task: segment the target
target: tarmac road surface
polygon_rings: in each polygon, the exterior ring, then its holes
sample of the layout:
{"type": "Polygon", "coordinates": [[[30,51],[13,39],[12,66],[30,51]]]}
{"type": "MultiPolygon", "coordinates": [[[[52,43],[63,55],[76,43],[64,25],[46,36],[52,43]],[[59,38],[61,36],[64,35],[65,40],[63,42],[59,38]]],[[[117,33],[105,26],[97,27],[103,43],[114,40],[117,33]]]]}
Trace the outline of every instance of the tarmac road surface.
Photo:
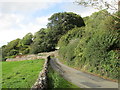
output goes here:
{"type": "MultiPolygon", "coordinates": [[[[54,58],[50,60],[50,63],[53,69],[59,72],[65,79],[81,88],[104,88],[101,90],[119,90],[118,87],[118,83],[116,82],[114,82],[107,80],[101,78],[87,73],[82,72],[67,66],[59,62],[60,61],[56,58],[54,58]]],[[[94,89],[89,89],[92,90],[94,89]]]]}

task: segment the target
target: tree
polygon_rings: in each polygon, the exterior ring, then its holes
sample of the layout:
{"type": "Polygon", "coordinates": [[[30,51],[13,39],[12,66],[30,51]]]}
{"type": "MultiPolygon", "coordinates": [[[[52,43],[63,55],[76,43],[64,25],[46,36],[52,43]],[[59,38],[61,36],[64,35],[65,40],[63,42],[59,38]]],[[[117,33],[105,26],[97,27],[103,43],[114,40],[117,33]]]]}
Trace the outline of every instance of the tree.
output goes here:
{"type": "Polygon", "coordinates": [[[10,56],[18,54],[19,50],[19,48],[17,47],[20,40],[19,38],[14,40],[13,40],[6,45],[2,46],[2,60],[4,60],[8,57],[6,56],[10,56]]]}
{"type": "Polygon", "coordinates": [[[78,15],[74,13],[68,12],[70,13],[66,12],[62,12],[64,13],[56,13],[51,16],[48,20],[50,21],[47,25],[47,29],[41,28],[43,29],[41,29],[37,32],[35,33],[33,43],[32,43],[30,52],[33,53],[37,53],[51,51],[55,50],[55,48],[61,36],[67,32],[68,31],[75,27],[78,27],[85,26],[83,19],[78,15]]]}
{"type": "Polygon", "coordinates": [[[37,32],[35,33],[34,37],[33,42],[30,46],[30,53],[36,53],[34,54],[46,51],[46,47],[47,43],[46,45],[46,40],[50,38],[48,37],[49,38],[45,38],[48,31],[48,29],[43,28],[41,29],[37,32]]]}
{"type": "Polygon", "coordinates": [[[19,51],[14,49],[11,49],[13,50],[9,50],[11,51],[7,53],[7,56],[10,56],[18,54],[19,51]]]}
{"type": "Polygon", "coordinates": [[[33,37],[32,33],[27,33],[29,34],[26,34],[20,42],[20,43],[22,46],[26,45],[30,45],[32,43],[32,39],[33,37]]]}
{"type": "Polygon", "coordinates": [[[47,27],[50,28],[50,29],[55,31],[56,30],[58,31],[55,33],[64,34],[69,30],[70,30],[75,27],[78,27],[85,26],[83,19],[78,15],[74,13],[70,12],[65,12],[61,13],[56,13],[51,16],[48,20],[51,22],[47,24],[47,27]]]}
{"type": "Polygon", "coordinates": [[[33,41],[33,37],[32,33],[29,33],[25,35],[20,41],[17,47],[19,48],[19,53],[26,54],[30,53],[29,52],[29,47],[33,41]]]}
{"type": "Polygon", "coordinates": [[[19,38],[14,40],[13,40],[10,42],[9,42],[5,48],[7,52],[8,52],[13,49],[19,50],[18,49],[18,47],[17,46],[20,40],[19,38]]]}
{"type": "MultiPolygon", "coordinates": [[[[107,1],[103,0],[78,0],[76,2],[78,5],[82,5],[86,7],[92,7],[96,9],[101,10],[105,9],[108,10],[112,10],[114,12],[120,12],[120,1],[114,0],[115,1],[111,1],[111,3],[107,1]]],[[[120,19],[120,16],[118,15],[113,14],[111,15],[117,18],[120,19]]],[[[102,12],[106,14],[104,11],[102,12]]]]}
{"type": "Polygon", "coordinates": [[[47,24],[47,27],[51,29],[50,30],[48,37],[49,37],[53,38],[47,41],[50,42],[54,44],[54,45],[51,46],[56,46],[58,42],[62,35],[66,34],[68,31],[76,27],[80,27],[85,26],[85,24],[83,20],[80,15],[78,15],[72,12],[65,12],[61,13],[56,13],[51,16],[48,20],[51,22],[47,24]]]}

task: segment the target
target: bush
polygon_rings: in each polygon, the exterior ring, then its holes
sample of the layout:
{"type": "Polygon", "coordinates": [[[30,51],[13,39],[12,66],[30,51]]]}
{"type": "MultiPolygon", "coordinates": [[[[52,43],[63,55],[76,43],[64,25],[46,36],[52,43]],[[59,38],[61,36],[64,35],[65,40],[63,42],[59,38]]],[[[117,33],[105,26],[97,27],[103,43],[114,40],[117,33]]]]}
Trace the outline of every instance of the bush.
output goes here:
{"type": "Polygon", "coordinates": [[[75,57],[76,57],[74,53],[75,51],[75,47],[78,45],[79,39],[78,39],[73,40],[75,39],[71,40],[67,47],[66,55],[66,59],[68,63],[72,62],[72,64],[76,61],[73,61],[75,57]]]}
{"type": "Polygon", "coordinates": [[[77,29],[72,31],[70,31],[60,39],[59,44],[61,47],[59,52],[62,58],[67,60],[69,66],[69,64],[75,66],[88,71],[91,72],[99,74],[103,76],[105,76],[109,77],[113,79],[118,79],[119,76],[118,71],[119,73],[119,68],[120,62],[118,62],[120,58],[119,49],[120,51],[120,29],[116,23],[114,18],[110,16],[101,16],[103,15],[99,12],[92,15],[92,16],[87,19],[89,19],[86,24],[87,24],[84,31],[85,31],[79,39],[79,40],[76,44],[75,42],[71,43],[72,40],[76,40],[74,39],[78,37],[74,37],[78,34],[77,29]],[[92,24],[89,22],[93,22],[92,24]],[[101,19],[101,20],[98,19],[102,18],[101,19]],[[100,13],[100,17],[99,15],[100,13]],[[96,26],[93,26],[94,25],[96,26]]]}
{"type": "Polygon", "coordinates": [[[6,56],[10,56],[17,55],[18,54],[18,50],[13,49],[14,50],[12,50],[6,54],[8,55],[6,56]]]}
{"type": "Polygon", "coordinates": [[[63,59],[68,61],[66,62],[70,65],[74,65],[75,60],[74,62],[75,55],[74,54],[75,48],[77,45],[79,41],[79,39],[74,39],[76,40],[71,40],[69,44],[65,47],[62,49],[60,49],[60,51],[62,54],[63,55],[64,55],[63,59]],[[64,49],[64,50],[63,51],[63,49],[64,49]]]}
{"type": "Polygon", "coordinates": [[[77,27],[73,29],[69,31],[68,30],[68,34],[67,32],[64,36],[63,35],[59,41],[58,45],[60,48],[59,53],[61,58],[68,61],[67,62],[70,66],[71,64],[74,65],[73,63],[75,63],[74,58],[76,57],[74,53],[75,53],[75,48],[77,47],[78,43],[84,34],[84,27],[78,28],[77,27]]]}
{"type": "Polygon", "coordinates": [[[65,46],[68,44],[69,44],[70,40],[78,38],[82,38],[82,37],[85,32],[84,28],[85,30],[85,27],[81,27],[79,28],[77,27],[69,31],[67,32],[69,33],[67,33],[61,37],[58,43],[59,48],[60,47],[65,46]]]}
{"type": "Polygon", "coordinates": [[[24,54],[28,54],[30,50],[31,49],[27,48],[21,53],[24,54]]]}

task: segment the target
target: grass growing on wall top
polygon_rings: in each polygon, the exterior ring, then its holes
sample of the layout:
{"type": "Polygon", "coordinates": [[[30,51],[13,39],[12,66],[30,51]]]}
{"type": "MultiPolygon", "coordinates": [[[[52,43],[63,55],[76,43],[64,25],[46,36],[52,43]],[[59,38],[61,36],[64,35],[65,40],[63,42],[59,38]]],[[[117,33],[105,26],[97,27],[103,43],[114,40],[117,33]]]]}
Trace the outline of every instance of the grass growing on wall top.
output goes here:
{"type": "Polygon", "coordinates": [[[44,61],[43,59],[38,59],[40,60],[27,60],[23,61],[7,62],[2,62],[2,80],[3,78],[2,83],[2,88],[31,88],[33,84],[34,84],[38,77],[39,72],[41,71],[43,67],[44,61]]]}

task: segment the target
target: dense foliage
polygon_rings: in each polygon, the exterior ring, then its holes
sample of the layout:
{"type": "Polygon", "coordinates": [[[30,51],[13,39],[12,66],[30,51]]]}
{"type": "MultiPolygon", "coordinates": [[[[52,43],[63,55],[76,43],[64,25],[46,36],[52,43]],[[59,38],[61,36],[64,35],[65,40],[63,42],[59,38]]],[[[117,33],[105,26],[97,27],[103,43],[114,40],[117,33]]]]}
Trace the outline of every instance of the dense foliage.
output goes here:
{"type": "Polygon", "coordinates": [[[32,33],[29,33],[25,35],[20,41],[18,45],[19,49],[19,53],[24,54],[26,54],[30,52],[30,46],[33,41],[33,39],[32,41],[33,37],[32,33]]]}
{"type": "MultiPolygon", "coordinates": [[[[68,65],[77,67],[87,71],[99,74],[105,76],[115,79],[118,79],[119,75],[118,71],[119,69],[120,61],[119,63],[120,57],[120,53],[119,55],[120,49],[120,28],[118,24],[119,20],[118,22],[114,22],[116,18],[112,17],[107,14],[107,15],[103,14],[101,11],[94,13],[89,17],[86,17],[84,18],[86,25],[83,33],[79,33],[80,31],[82,32],[82,29],[76,28],[77,30],[81,30],[74,35],[75,29],[72,30],[66,34],[62,36],[59,42],[60,49],[59,52],[60,56],[68,65]],[[79,34],[80,37],[76,37],[75,35],[79,34]],[[72,32],[71,34],[69,33],[72,32]]],[[[103,11],[105,12],[107,13],[107,11],[103,11]]]]}
{"type": "Polygon", "coordinates": [[[18,52],[19,48],[17,46],[20,40],[21,39],[17,39],[15,40],[14,40],[10,42],[6,45],[2,46],[2,54],[3,60],[4,60],[10,56],[18,54],[18,52]]]}
{"type": "Polygon", "coordinates": [[[30,33],[26,34],[22,39],[19,39],[13,40],[6,45],[3,45],[2,48],[2,59],[3,61],[7,59],[5,58],[11,58],[15,56],[16,55],[21,54],[25,54],[29,53],[30,47],[30,46],[32,42],[33,35],[30,33]]]}
{"type": "Polygon", "coordinates": [[[71,12],[67,13],[69,12],[65,12],[63,13],[56,13],[51,16],[48,20],[50,21],[47,25],[47,27],[56,32],[57,33],[61,34],[61,35],[65,34],[68,30],[70,30],[75,27],[78,27],[85,26],[83,19],[78,15],[74,13],[71,12]]]}

